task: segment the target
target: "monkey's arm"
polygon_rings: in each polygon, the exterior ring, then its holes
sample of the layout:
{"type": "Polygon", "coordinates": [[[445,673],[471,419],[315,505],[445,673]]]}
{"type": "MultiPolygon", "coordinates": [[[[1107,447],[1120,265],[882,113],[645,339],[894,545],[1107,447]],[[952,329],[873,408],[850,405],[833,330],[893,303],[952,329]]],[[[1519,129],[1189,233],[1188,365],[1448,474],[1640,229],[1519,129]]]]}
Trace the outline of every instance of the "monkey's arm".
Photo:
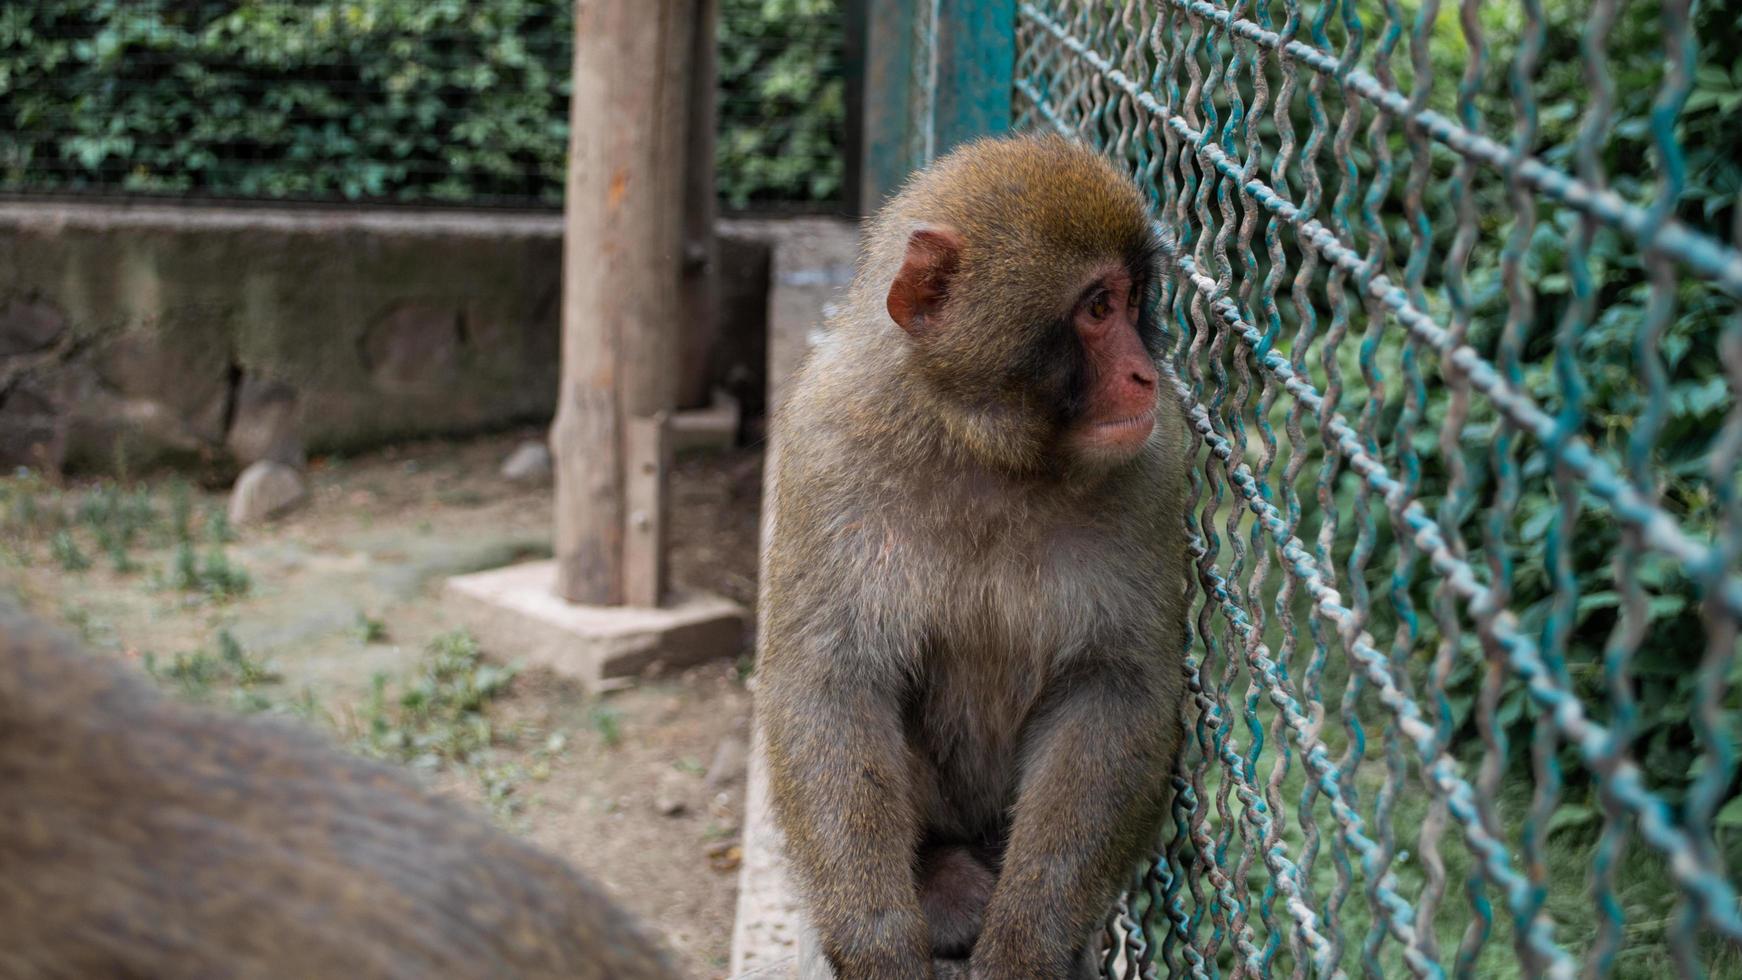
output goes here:
{"type": "Polygon", "coordinates": [[[810,919],[839,980],[923,980],[930,977],[928,932],[918,900],[912,864],[918,829],[909,749],[902,733],[898,679],[856,654],[849,642],[796,638],[772,623],[764,651],[757,706],[765,734],[775,808],[788,839],[788,853],[807,895],[810,919]]]}
{"type": "Polygon", "coordinates": [[[1026,739],[1023,775],[1002,872],[987,911],[986,924],[972,955],[974,980],[1023,980],[1076,976],[1083,943],[1099,925],[1135,864],[1152,844],[1164,812],[1168,771],[1177,741],[1177,694],[1154,665],[1102,658],[1080,665],[1054,686],[1054,699],[1026,739]]]}

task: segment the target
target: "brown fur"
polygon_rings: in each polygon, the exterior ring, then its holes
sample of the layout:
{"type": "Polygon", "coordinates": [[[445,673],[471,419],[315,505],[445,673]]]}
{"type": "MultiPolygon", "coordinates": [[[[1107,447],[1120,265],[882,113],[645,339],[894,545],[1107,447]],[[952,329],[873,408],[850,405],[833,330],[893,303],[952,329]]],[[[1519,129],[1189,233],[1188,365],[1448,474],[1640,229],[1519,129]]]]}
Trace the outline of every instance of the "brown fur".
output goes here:
{"type": "MultiPolygon", "coordinates": [[[[996,878],[972,952],[972,975],[981,980],[1076,976],[1088,944],[1133,867],[1156,844],[1183,700],[1186,421],[1164,385],[1154,431],[1136,458],[1115,466],[1081,466],[1060,448],[1069,419],[1060,390],[1027,381],[1091,269],[1153,262],[1156,247],[1136,188],[1088,151],[1054,138],[976,142],[918,175],[869,227],[851,297],[800,374],[783,418],[764,591],[757,708],[767,735],[775,806],[820,944],[841,979],[930,977],[936,919],[921,907],[922,848],[963,846],[993,854],[996,878]],[[914,229],[931,225],[959,233],[962,250],[937,320],[910,336],[892,323],[886,301],[914,229]]],[[[972,894],[974,875],[948,877],[972,894]]]]}
{"type": "Polygon", "coordinates": [[[227,717],[174,705],[129,671],[78,652],[70,642],[0,605],[0,978],[234,977],[239,978],[668,978],[676,976],[646,937],[589,882],[560,862],[492,828],[474,815],[425,794],[396,772],[346,756],[293,727],[227,717]]]}

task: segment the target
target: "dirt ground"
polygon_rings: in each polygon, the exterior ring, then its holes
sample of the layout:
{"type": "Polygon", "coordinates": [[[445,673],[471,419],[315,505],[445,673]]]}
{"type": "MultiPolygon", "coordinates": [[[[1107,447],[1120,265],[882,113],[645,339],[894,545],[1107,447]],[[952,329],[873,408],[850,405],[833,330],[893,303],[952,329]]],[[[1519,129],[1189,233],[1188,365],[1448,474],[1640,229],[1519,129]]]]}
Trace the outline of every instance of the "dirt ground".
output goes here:
{"type": "MultiPolygon", "coordinates": [[[[311,461],[309,502],[272,525],[234,530],[234,540],[221,544],[223,496],[158,479],[124,485],[152,516],[130,548],[106,543],[89,515],[98,484],[48,487],[27,476],[0,479],[0,589],[16,593],[32,608],[81,632],[92,645],[164,674],[164,664],[211,663],[216,681],[182,671],[182,692],[223,706],[227,698],[252,710],[295,710],[354,748],[382,717],[374,685],[412,684],[432,639],[464,626],[439,599],[445,577],[550,553],[551,489],[510,484],[498,475],[498,464],[519,441],[539,435],[526,431],[472,441],[414,443],[371,455],[311,461]],[[188,563],[189,540],[198,567],[245,574],[245,588],[177,586],[177,562],[188,563]],[[226,682],[221,659],[197,652],[238,648],[266,682],[226,682]],[[196,530],[168,533],[179,494],[196,530]]],[[[432,751],[413,760],[434,787],[486,806],[499,822],[588,871],[661,933],[693,977],[725,976],[734,908],[749,700],[741,678],[749,657],[744,655],[598,697],[544,669],[522,669],[486,708],[490,746],[457,765],[432,751]]],[[[679,583],[718,592],[754,608],[761,454],[755,449],[681,457],[673,476],[673,574],[679,583]]],[[[513,665],[515,651],[483,648],[488,665],[513,665]]]]}

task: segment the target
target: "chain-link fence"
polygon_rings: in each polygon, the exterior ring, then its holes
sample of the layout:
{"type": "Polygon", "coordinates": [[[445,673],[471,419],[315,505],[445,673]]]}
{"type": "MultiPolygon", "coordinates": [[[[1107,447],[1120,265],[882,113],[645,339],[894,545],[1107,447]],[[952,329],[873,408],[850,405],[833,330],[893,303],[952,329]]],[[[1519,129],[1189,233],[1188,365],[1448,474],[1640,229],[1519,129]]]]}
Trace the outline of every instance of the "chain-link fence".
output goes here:
{"type": "Polygon", "coordinates": [[[1198,609],[1188,658],[1194,701],[1165,856],[1144,875],[1110,927],[1109,973],[1124,976],[1742,976],[1735,868],[1742,859],[1742,800],[1738,800],[1738,623],[1742,618],[1742,257],[1736,197],[1742,149],[1742,7],[1524,0],[1518,3],[1252,0],[1038,0],[1018,6],[1018,125],[1059,130],[1097,145],[1137,177],[1177,250],[1161,309],[1174,330],[1174,390],[1199,433],[1194,482],[1198,609]]]}
{"type": "MultiPolygon", "coordinates": [[[[117,193],[281,200],[372,201],[551,207],[562,201],[574,0],[15,0],[0,3],[0,193],[117,193]]],[[[722,0],[720,9],[718,184],[727,206],[824,205],[839,197],[843,117],[840,14],[835,0],[722,0]]],[[[618,121],[598,120],[601,132],[618,121]]]]}

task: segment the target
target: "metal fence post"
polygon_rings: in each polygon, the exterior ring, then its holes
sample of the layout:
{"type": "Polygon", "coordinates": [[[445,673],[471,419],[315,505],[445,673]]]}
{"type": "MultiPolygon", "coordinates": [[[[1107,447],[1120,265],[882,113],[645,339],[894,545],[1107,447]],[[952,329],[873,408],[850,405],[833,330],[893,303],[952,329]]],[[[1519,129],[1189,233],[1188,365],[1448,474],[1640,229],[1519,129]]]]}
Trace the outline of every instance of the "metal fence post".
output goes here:
{"type": "Polygon", "coordinates": [[[850,14],[863,47],[852,67],[862,73],[857,80],[857,201],[860,211],[872,212],[898,189],[908,174],[965,141],[1006,131],[1011,123],[1015,52],[1015,0],[885,0],[856,3],[850,14]]]}

